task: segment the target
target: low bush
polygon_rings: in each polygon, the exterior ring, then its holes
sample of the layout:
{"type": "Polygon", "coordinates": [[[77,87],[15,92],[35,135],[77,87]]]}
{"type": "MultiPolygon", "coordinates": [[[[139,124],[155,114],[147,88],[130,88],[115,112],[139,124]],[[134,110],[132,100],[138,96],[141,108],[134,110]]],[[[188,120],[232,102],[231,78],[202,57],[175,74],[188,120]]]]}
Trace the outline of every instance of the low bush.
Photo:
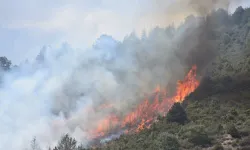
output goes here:
{"type": "Polygon", "coordinates": [[[201,146],[208,146],[212,144],[212,139],[208,137],[209,136],[205,133],[193,131],[190,136],[189,138],[189,142],[193,143],[194,145],[201,146]]]}
{"type": "Polygon", "coordinates": [[[161,150],[178,150],[180,149],[180,145],[178,140],[174,135],[164,132],[160,134],[158,134],[160,135],[156,138],[151,146],[153,146],[150,148],[154,149],[161,150]]]}
{"type": "Polygon", "coordinates": [[[224,150],[223,146],[221,144],[217,144],[211,149],[214,150],[224,150]]]}
{"type": "Polygon", "coordinates": [[[228,125],[226,130],[228,134],[229,134],[234,138],[240,138],[240,133],[239,132],[233,124],[230,124],[228,125]]]}
{"type": "Polygon", "coordinates": [[[181,105],[180,103],[175,103],[170,110],[167,115],[166,118],[168,122],[175,122],[181,124],[183,124],[188,120],[187,117],[186,111],[184,109],[181,105]]]}

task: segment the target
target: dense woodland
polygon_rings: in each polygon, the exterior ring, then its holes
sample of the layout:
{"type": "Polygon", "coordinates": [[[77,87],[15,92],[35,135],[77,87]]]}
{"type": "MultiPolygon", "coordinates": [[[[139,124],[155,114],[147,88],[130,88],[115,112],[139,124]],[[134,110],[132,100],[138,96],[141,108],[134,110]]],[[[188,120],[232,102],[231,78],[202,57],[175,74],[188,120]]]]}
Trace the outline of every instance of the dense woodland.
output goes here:
{"type": "MultiPolygon", "coordinates": [[[[118,138],[103,145],[95,149],[112,150],[196,150],[204,149],[219,150],[228,149],[250,150],[250,31],[250,8],[244,9],[240,7],[232,14],[228,14],[226,10],[220,9],[203,18],[209,27],[209,35],[206,35],[207,40],[211,41],[213,46],[213,56],[207,64],[201,64],[202,60],[192,58],[186,59],[184,63],[197,64],[203,68],[200,72],[203,77],[200,85],[195,92],[188,96],[182,104],[176,102],[165,118],[159,115],[158,122],[154,123],[150,129],[146,129],[138,133],[126,135],[122,135],[118,138]]],[[[57,146],[49,149],[54,150],[82,150],[87,147],[81,146],[81,141],[77,141],[67,134],[62,137],[57,146]]],[[[0,64],[3,72],[10,71],[18,66],[13,67],[10,60],[5,57],[0,57],[0,64]]],[[[168,27],[165,29],[157,28],[153,33],[165,34],[170,37],[173,32],[180,29],[172,27],[168,27]]],[[[34,138],[29,149],[36,150],[40,150],[39,145],[34,138]]],[[[181,27],[189,23],[196,17],[189,16],[181,27]]],[[[160,35],[158,34],[151,34],[147,37],[142,37],[141,41],[160,35]]],[[[199,48],[207,48],[207,46],[200,42],[199,48]]]]}

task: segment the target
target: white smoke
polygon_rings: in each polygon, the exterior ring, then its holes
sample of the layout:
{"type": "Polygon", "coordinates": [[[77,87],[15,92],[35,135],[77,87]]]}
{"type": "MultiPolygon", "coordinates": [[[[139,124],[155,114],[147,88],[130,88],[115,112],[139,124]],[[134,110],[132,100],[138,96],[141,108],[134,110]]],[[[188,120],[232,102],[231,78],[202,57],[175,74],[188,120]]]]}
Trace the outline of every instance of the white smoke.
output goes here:
{"type": "Polygon", "coordinates": [[[158,84],[166,84],[170,76],[171,66],[167,63],[175,63],[174,67],[181,67],[177,59],[173,59],[174,57],[170,44],[171,38],[166,34],[164,29],[156,29],[148,39],[141,40],[133,34],[127,38],[122,42],[115,41],[112,37],[104,35],[98,39],[91,49],[83,50],[72,49],[67,44],[58,49],[47,47],[42,50],[38,60],[25,64],[7,74],[4,79],[0,91],[0,95],[1,99],[0,104],[0,122],[1,126],[0,131],[0,149],[20,150],[29,147],[30,140],[35,136],[43,148],[47,146],[56,144],[61,135],[68,133],[86,144],[87,130],[94,129],[98,121],[110,113],[108,112],[98,111],[89,113],[88,108],[97,106],[102,103],[112,103],[117,111],[126,113],[125,110],[138,100],[143,94],[152,90],[158,84]]]}

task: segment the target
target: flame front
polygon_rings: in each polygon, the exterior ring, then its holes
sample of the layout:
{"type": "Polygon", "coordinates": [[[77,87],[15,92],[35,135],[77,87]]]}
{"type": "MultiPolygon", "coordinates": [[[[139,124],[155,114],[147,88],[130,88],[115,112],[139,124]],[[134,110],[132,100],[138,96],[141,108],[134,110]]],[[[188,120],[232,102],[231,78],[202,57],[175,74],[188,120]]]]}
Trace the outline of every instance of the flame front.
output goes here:
{"type": "MultiPolygon", "coordinates": [[[[178,81],[176,91],[174,96],[170,97],[167,96],[167,92],[165,89],[161,89],[158,85],[152,94],[154,98],[150,101],[149,97],[146,98],[134,110],[123,117],[119,117],[114,114],[111,115],[98,122],[98,125],[96,129],[90,133],[94,139],[106,136],[113,132],[119,130],[123,130],[123,134],[134,132],[139,132],[146,128],[150,128],[151,125],[155,120],[158,115],[163,115],[164,117],[175,102],[182,102],[185,98],[187,96],[195,90],[199,86],[199,82],[196,78],[196,73],[197,67],[194,65],[182,81],[178,81]]],[[[107,105],[106,106],[102,106],[102,108],[108,108],[112,106],[107,105]]]]}

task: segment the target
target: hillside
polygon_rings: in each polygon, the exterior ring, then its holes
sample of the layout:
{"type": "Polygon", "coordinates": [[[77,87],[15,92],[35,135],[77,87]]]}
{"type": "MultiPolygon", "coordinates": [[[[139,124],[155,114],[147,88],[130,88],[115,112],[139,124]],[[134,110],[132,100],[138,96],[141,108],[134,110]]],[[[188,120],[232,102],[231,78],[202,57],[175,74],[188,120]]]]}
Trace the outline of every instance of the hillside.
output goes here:
{"type": "MultiPolygon", "coordinates": [[[[53,51],[52,57],[46,58],[47,49],[41,51],[34,63],[11,67],[11,62],[5,57],[0,57],[1,71],[1,86],[7,91],[13,88],[8,81],[19,76],[25,76],[19,80],[14,80],[13,85],[25,82],[29,78],[34,80],[38,79],[40,86],[33,86],[34,90],[24,91],[24,97],[18,97],[18,93],[12,94],[18,99],[30,98],[23,104],[23,101],[16,101],[23,105],[32,104],[34,99],[40,102],[31,109],[40,115],[41,112],[36,110],[45,107],[44,102],[49,98],[46,102],[53,103],[44,113],[50,116],[45,124],[46,128],[40,132],[47,131],[37,140],[33,139],[30,146],[32,150],[42,150],[47,142],[54,143],[65,132],[70,132],[63,136],[56,146],[52,144],[50,150],[84,150],[88,149],[113,150],[221,150],[250,150],[250,12],[250,8],[239,7],[232,15],[221,8],[205,16],[188,16],[184,22],[178,27],[171,26],[164,28],[156,28],[147,35],[143,34],[141,38],[131,34],[119,43],[110,36],[104,35],[99,38],[91,49],[78,53],[79,57],[75,57],[74,51],[66,46],[66,50],[53,51]],[[157,104],[157,107],[147,107],[149,115],[139,110],[138,113],[133,113],[140,105],[145,92],[151,92],[153,87],[159,84],[169,95],[171,101],[165,101],[160,98],[157,99],[166,105],[157,104]],[[190,68],[195,73],[187,85],[192,86],[191,90],[184,89],[186,95],[178,94],[178,85],[185,85],[185,80],[190,68]],[[79,139],[85,139],[77,141],[72,136],[78,135],[79,139]],[[142,122],[143,127],[139,130],[135,130],[142,122]],[[62,83],[55,79],[63,76],[62,83]],[[60,88],[50,89],[54,84],[60,88]],[[145,123],[144,119],[150,117],[149,121],[145,123]],[[91,103],[88,108],[86,101],[91,103]],[[123,124],[127,117],[129,121],[123,124]],[[41,148],[38,142],[43,142],[41,148]],[[51,122],[50,118],[57,118],[51,122]],[[63,73],[68,68],[69,72],[63,73]],[[48,75],[54,75],[51,79],[48,75]],[[32,75],[26,77],[27,73],[32,75]],[[35,95],[29,97],[30,93],[35,95]],[[131,113],[133,119],[129,118],[131,113]],[[55,125],[50,128],[50,124],[55,125]],[[161,110],[162,106],[166,106],[161,110]]],[[[39,118],[34,116],[36,123],[40,125],[39,118]]],[[[146,101],[147,106],[152,106],[150,101],[146,101]]],[[[28,109],[25,107],[18,112],[28,109]]],[[[38,129],[32,125],[34,131],[38,129]]],[[[24,116],[30,113],[25,111],[24,116]]],[[[160,91],[157,87],[155,91],[160,91]]]]}
{"type": "Polygon", "coordinates": [[[214,38],[216,41],[216,56],[210,64],[205,69],[201,83],[197,90],[193,93],[181,104],[185,111],[183,113],[176,103],[166,117],[160,117],[158,122],[153,124],[150,129],[146,129],[139,134],[123,135],[118,139],[108,143],[100,149],[108,150],[115,149],[159,150],[157,149],[167,150],[190,149],[190,150],[211,149],[216,150],[231,149],[250,150],[250,62],[250,9],[242,9],[240,6],[233,15],[228,17],[220,10],[220,15],[215,15],[216,17],[224,15],[224,18],[219,18],[223,23],[214,28],[215,33],[214,38]],[[185,124],[180,124],[177,120],[173,121],[172,117],[181,118],[185,120],[185,113],[187,117],[185,124]]]}
{"type": "MultiPolygon", "coordinates": [[[[138,134],[124,135],[117,139],[108,143],[101,148],[108,150],[124,149],[159,150],[157,149],[167,150],[190,149],[190,150],[211,149],[216,150],[231,149],[250,150],[250,62],[250,14],[250,9],[242,9],[240,6],[232,16],[226,17],[226,21],[214,28],[216,35],[214,35],[217,44],[215,48],[216,50],[216,56],[210,64],[205,69],[201,83],[197,90],[188,97],[185,100],[181,105],[184,110],[184,112],[178,104],[174,105],[166,117],[159,117],[159,121],[153,124],[150,129],[146,129],[138,134]],[[185,124],[181,124],[177,119],[184,119],[185,124]],[[231,21],[235,21],[233,24],[231,21]]],[[[219,14],[215,15],[221,17],[223,13],[219,14]]],[[[220,17],[220,21],[224,20],[220,17]]]]}

